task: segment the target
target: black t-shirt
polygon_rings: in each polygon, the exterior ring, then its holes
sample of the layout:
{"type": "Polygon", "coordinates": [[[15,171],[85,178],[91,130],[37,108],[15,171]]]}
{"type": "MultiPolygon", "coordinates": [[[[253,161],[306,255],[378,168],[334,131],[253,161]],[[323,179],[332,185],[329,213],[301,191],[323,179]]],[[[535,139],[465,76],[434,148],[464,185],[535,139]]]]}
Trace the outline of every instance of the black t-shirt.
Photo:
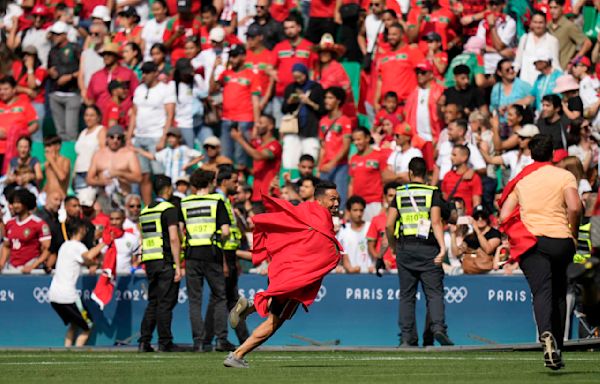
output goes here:
{"type": "MultiPolygon", "coordinates": [[[[480,246],[480,243],[476,234],[472,233],[464,238],[465,244],[466,242],[467,247],[473,250],[477,250],[480,246]]],[[[501,233],[497,230],[495,228],[491,228],[489,231],[484,234],[484,237],[488,240],[495,238],[501,239],[501,233]]]]}
{"type": "MultiPolygon", "coordinates": [[[[161,217],[162,236],[163,242],[163,251],[164,259],[172,262],[173,258],[170,246],[169,226],[173,226],[174,225],[178,227],[179,219],[179,215],[178,210],[175,206],[174,208],[169,208],[162,212],[161,217]]],[[[159,201],[155,201],[149,205],[149,208],[153,208],[159,204],[159,201]]]]}
{"type": "MultiPolygon", "coordinates": [[[[215,247],[211,246],[199,246],[195,247],[191,247],[187,253],[187,258],[194,259],[200,259],[213,258],[220,254],[215,247]]],[[[231,222],[225,204],[222,200],[219,200],[217,205],[216,218],[216,225],[217,229],[220,229],[222,225],[231,225],[231,222]]]]}
{"type": "Polygon", "coordinates": [[[568,107],[570,111],[577,111],[583,114],[584,109],[582,100],[579,96],[575,96],[568,99],[568,107]]]}
{"type": "MultiPolygon", "coordinates": [[[[406,241],[418,241],[425,244],[437,246],[437,241],[434,236],[431,228],[429,236],[426,240],[422,239],[417,239],[416,236],[401,236],[401,240],[406,241]]],[[[433,191],[432,197],[431,208],[436,207],[442,208],[444,204],[445,204],[440,191],[437,189],[433,191]]],[[[397,200],[395,199],[391,202],[391,207],[398,210],[397,204],[397,200]]],[[[399,222],[400,220],[400,214],[399,217],[399,222]]]]}
{"type": "Polygon", "coordinates": [[[549,122],[547,119],[543,118],[538,119],[537,124],[541,134],[544,134],[552,136],[553,142],[553,149],[566,149],[566,137],[567,133],[566,131],[569,124],[568,119],[562,114],[559,119],[555,122],[549,122]]]}
{"type": "Polygon", "coordinates": [[[454,87],[450,87],[444,91],[444,95],[446,98],[446,104],[457,104],[463,108],[467,108],[472,111],[480,107],[484,104],[484,98],[483,94],[479,88],[470,86],[464,90],[459,90],[454,87]]]}

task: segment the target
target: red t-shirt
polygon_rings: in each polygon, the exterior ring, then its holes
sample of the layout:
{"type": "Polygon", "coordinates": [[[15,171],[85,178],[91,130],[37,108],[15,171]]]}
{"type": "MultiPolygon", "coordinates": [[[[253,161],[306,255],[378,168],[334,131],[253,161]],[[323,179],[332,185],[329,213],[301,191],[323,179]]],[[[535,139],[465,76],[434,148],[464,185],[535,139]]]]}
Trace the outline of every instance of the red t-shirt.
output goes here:
{"type": "MultiPolygon", "coordinates": [[[[344,138],[350,138],[352,133],[352,123],[349,117],[343,115],[337,119],[332,119],[327,115],[322,117],[319,124],[319,139],[324,142],[324,155],[319,164],[323,165],[331,161],[342,148],[344,138]]],[[[348,162],[347,158],[342,158],[337,165],[347,164],[348,162]]]]}
{"type": "MultiPolygon", "coordinates": [[[[377,253],[380,254],[383,240],[386,235],[386,223],[387,217],[385,212],[383,212],[371,219],[371,223],[367,232],[367,240],[371,241],[375,241],[375,245],[377,253]]],[[[396,269],[396,260],[392,253],[391,247],[390,249],[389,247],[383,256],[384,261],[387,261],[390,266],[390,269],[396,269]]]]}
{"type": "Polygon", "coordinates": [[[18,218],[13,218],[8,221],[5,228],[6,235],[5,239],[11,247],[10,264],[15,267],[21,266],[33,259],[40,256],[40,242],[51,239],[51,233],[48,225],[41,219],[33,215],[31,215],[22,222],[18,222],[18,218]]]}
{"type": "Polygon", "coordinates": [[[417,82],[415,70],[417,64],[421,63],[425,58],[419,49],[404,46],[395,51],[392,51],[381,56],[377,68],[379,77],[382,81],[381,93],[380,94],[382,98],[387,92],[392,91],[396,92],[399,100],[406,100],[410,94],[417,86],[417,82]]]}
{"type": "MultiPolygon", "coordinates": [[[[448,9],[441,8],[432,12],[431,14],[427,15],[420,25],[420,29],[418,35],[419,39],[431,32],[437,32],[441,37],[443,50],[447,49],[447,44],[449,40],[450,25],[454,20],[454,14],[448,9]]],[[[408,18],[409,28],[415,28],[418,22],[418,17],[421,12],[421,7],[414,7],[409,13],[408,18]]],[[[456,36],[452,32],[452,37],[456,36]]]]}
{"type": "Polygon", "coordinates": [[[403,107],[399,106],[393,113],[389,113],[388,111],[383,108],[376,113],[374,121],[374,126],[379,126],[383,125],[384,120],[388,120],[394,123],[400,123],[404,121],[403,107]]]}
{"type": "Polygon", "coordinates": [[[13,103],[9,104],[0,101],[0,128],[4,128],[6,135],[6,139],[0,139],[0,154],[6,153],[7,145],[7,138],[11,137],[15,132],[19,136],[25,134],[29,126],[37,122],[38,118],[37,113],[26,96],[22,95],[17,97],[13,103]]]}
{"type": "Polygon", "coordinates": [[[132,103],[124,103],[116,104],[111,98],[106,104],[105,109],[101,112],[103,112],[103,120],[102,124],[108,128],[110,120],[116,120],[118,125],[124,127],[128,127],[129,123],[129,117],[128,113],[132,103]]]}
{"type": "MultiPolygon", "coordinates": [[[[200,30],[200,34],[201,50],[207,50],[213,47],[209,37],[210,30],[206,26],[202,26],[200,30]]],[[[224,41],[224,47],[231,46],[237,44],[241,45],[243,44],[236,35],[227,33],[225,36],[224,41]]]]}
{"type": "Polygon", "coordinates": [[[310,10],[309,15],[310,18],[333,18],[335,11],[336,0],[311,0],[310,10]]]}
{"type": "Polygon", "coordinates": [[[271,51],[265,48],[260,52],[255,52],[248,49],[246,55],[245,67],[251,69],[258,78],[261,89],[261,94],[263,95],[267,92],[270,81],[270,77],[267,72],[267,69],[274,66],[274,60],[273,55],[271,51]]]}
{"type": "MultiPolygon", "coordinates": [[[[106,5],[108,1],[104,0],[86,0],[80,2],[81,6],[80,14],[79,15],[81,20],[85,20],[90,18],[93,11],[96,6],[101,5],[106,5]]],[[[70,7],[74,6],[75,1],[69,1],[74,5],[70,5],[65,1],[58,1],[55,3],[64,3],[70,7]]]]}
{"type": "Polygon", "coordinates": [[[201,22],[199,18],[195,18],[191,20],[181,20],[179,16],[176,16],[167,22],[163,36],[163,41],[166,42],[173,36],[180,27],[184,27],[184,33],[173,41],[171,48],[171,61],[174,65],[178,59],[185,57],[184,48],[186,39],[193,36],[201,37],[201,22]]]}
{"type": "MultiPolygon", "coordinates": [[[[36,80],[36,84],[38,92],[37,96],[33,99],[29,98],[31,102],[41,103],[45,103],[45,90],[42,86],[47,76],[47,70],[41,66],[34,70],[34,76],[36,80]]],[[[18,86],[29,88],[27,82],[27,71],[24,67],[23,63],[19,60],[14,60],[12,68],[13,76],[17,82],[18,86]]]]}
{"type": "Polygon", "coordinates": [[[113,79],[125,84],[129,91],[129,97],[124,101],[128,109],[132,104],[132,98],[135,90],[139,84],[139,80],[132,70],[121,65],[117,65],[110,73],[105,67],[93,74],[90,80],[87,91],[87,97],[95,102],[102,112],[107,109],[107,103],[111,100],[111,96],[108,90],[108,85],[113,79]]]}
{"type": "Polygon", "coordinates": [[[298,8],[297,0],[273,0],[269,8],[269,12],[272,18],[281,23],[289,16],[291,10],[298,8]]]}
{"type": "MultiPolygon", "coordinates": [[[[482,183],[478,174],[475,172],[471,180],[462,180],[455,192],[453,198],[462,198],[465,203],[465,210],[467,215],[471,215],[473,210],[473,196],[482,196],[482,183]]],[[[452,170],[446,174],[442,182],[442,193],[447,197],[455,187],[461,176],[454,170],[452,170]]]]}
{"type": "Polygon", "coordinates": [[[300,43],[294,48],[287,39],[276,45],[273,50],[273,55],[275,59],[275,67],[277,70],[278,81],[276,84],[276,96],[283,96],[286,87],[293,82],[292,69],[293,65],[297,63],[301,63],[305,65],[310,69],[315,57],[312,51],[312,43],[305,39],[301,39],[300,43]]]}
{"type": "Polygon", "coordinates": [[[223,85],[223,111],[222,115],[223,119],[241,122],[250,122],[254,121],[254,117],[252,99],[253,96],[260,96],[261,90],[258,77],[254,73],[252,69],[245,68],[237,72],[229,69],[224,71],[219,77],[218,81],[223,85]]]}
{"type": "MultiPolygon", "coordinates": [[[[166,0],[168,10],[168,14],[172,16],[177,14],[178,12],[178,0],[166,0]]],[[[191,12],[194,14],[199,14],[201,8],[202,2],[200,1],[192,1],[191,4],[191,12]]]]}
{"type": "Polygon", "coordinates": [[[254,178],[252,201],[261,201],[261,195],[269,193],[270,186],[274,178],[278,176],[281,167],[282,147],[278,140],[274,139],[267,143],[254,142],[253,145],[258,152],[268,151],[274,156],[270,159],[260,160],[253,160],[253,166],[254,170],[253,174],[254,178]]]}
{"type": "Polygon", "coordinates": [[[124,30],[122,30],[116,33],[112,41],[114,43],[118,44],[120,48],[120,50],[122,50],[126,44],[130,41],[129,38],[141,36],[142,31],[143,27],[139,25],[137,25],[130,31],[128,33],[124,30]]]}
{"type": "Polygon", "coordinates": [[[353,193],[364,198],[367,203],[382,202],[382,189],[383,187],[381,173],[387,166],[386,157],[378,150],[374,149],[365,155],[356,154],[351,157],[350,161],[349,176],[352,177],[353,193]]]}

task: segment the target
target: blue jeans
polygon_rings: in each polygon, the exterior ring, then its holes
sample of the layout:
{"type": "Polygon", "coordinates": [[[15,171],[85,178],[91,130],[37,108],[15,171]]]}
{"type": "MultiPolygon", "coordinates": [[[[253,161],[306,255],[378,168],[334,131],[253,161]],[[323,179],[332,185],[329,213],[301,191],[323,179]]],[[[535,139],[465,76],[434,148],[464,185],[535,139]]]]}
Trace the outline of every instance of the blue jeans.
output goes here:
{"type": "Polygon", "coordinates": [[[182,143],[190,148],[194,148],[194,141],[195,137],[194,132],[194,128],[192,127],[179,127],[182,137],[182,143]]]}
{"type": "Polygon", "coordinates": [[[249,166],[249,157],[239,143],[233,141],[230,135],[231,127],[235,124],[237,124],[239,130],[244,134],[245,138],[249,141],[251,137],[251,130],[253,126],[253,122],[236,122],[229,120],[223,120],[221,123],[221,136],[220,138],[221,142],[222,154],[227,157],[233,160],[236,165],[243,166],[249,166]]]}
{"type": "Polygon", "coordinates": [[[321,172],[320,179],[323,180],[333,182],[337,185],[337,190],[340,196],[340,211],[344,211],[347,198],[348,185],[349,181],[349,177],[348,173],[349,169],[348,164],[345,164],[336,166],[331,172],[321,172]]]}
{"type": "Polygon", "coordinates": [[[198,144],[199,148],[202,148],[205,140],[209,137],[215,136],[213,129],[211,127],[202,125],[204,126],[199,127],[195,128],[197,129],[196,140],[198,144]]]}
{"type": "Polygon", "coordinates": [[[37,142],[42,142],[43,140],[43,128],[46,111],[45,104],[43,103],[39,103],[33,102],[32,105],[34,108],[37,114],[39,127],[37,131],[32,134],[31,137],[32,141],[37,142]]]}

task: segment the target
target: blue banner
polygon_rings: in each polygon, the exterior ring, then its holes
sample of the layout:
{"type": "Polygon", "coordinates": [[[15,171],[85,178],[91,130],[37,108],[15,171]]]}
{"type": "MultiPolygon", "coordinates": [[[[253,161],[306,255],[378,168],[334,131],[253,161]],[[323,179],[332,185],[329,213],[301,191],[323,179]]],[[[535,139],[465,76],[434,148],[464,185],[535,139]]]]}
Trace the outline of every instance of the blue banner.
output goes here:
{"type": "MultiPolygon", "coordinates": [[[[326,277],[315,302],[306,314],[302,309],[269,340],[269,345],[303,345],[398,346],[399,285],[397,276],[389,274],[380,279],[373,275],[332,275],[326,277]]],[[[530,291],[523,276],[456,276],[445,278],[446,318],[449,336],[457,345],[479,345],[495,343],[520,343],[536,341],[530,291]]],[[[66,328],[48,303],[48,292],[51,276],[0,276],[0,346],[62,346],[66,328]]],[[[96,276],[83,276],[79,282],[82,297],[94,320],[95,326],[89,345],[110,346],[117,344],[136,344],[141,320],[147,303],[147,282],[144,276],[132,276],[119,277],[113,301],[102,312],[89,297],[96,283],[96,276]]],[[[172,327],[176,343],[188,344],[192,342],[188,310],[187,289],[182,281],[172,327]]],[[[266,288],[266,276],[242,275],[239,282],[240,294],[249,297],[266,288]]],[[[417,320],[421,335],[425,314],[425,296],[420,291],[417,298],[417,320]]],[[[248,319],[249,329],[253,328],[262,320],[255,314],[248,319]]],[[[237,343],[234,332],[230,332],[230,341],[237,343]]],[[[208,291],[206,286],[204,303],[207,303],[208,291]]]]}

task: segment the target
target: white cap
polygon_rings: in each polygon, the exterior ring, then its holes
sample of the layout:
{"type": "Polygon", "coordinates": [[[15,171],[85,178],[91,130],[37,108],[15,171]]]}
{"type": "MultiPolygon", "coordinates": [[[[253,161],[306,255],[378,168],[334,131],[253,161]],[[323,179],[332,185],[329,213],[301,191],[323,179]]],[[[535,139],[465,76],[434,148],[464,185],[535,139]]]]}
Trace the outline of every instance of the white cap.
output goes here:
{"type": "Polygon", "coordinates": [[[219,138],[215,136],[210,136],[212,137],[208,137],[204,140],[203,145],[221,146],[221,142],[219,138]]]}
{"type": "Polygon", "coordinates": [[[110,12],[108,8],[109,7],[107,7],[103,5],[97,5],[93,10],[92,15],[91,13],[91,18],[96,18],[100,19],[105,22],[110,22],[111,20],[110,12]]]}
{"type": "Polygon", "coordinates": [[[543,51],[538,53],[537,53],[534,58],[534,64],[539,61],[550,62],[552,61],[552,58],[549,52],[543,51]]]}
{"type": "Polygon", "coordinates": [[[49,32],[56,34],[66,34],[68,30],[68,26],[65,22],[61,21],[57,21],[50,27],[49,32]]]}
{"type": "Polygon", "coordinates": [[[209,33],[209,40],[212,41],[219,42],[219,43],[223,41],[225,37],[225,30],[221,27],[218,26],[211,29],[209,33]]]}
{"type": "Polygon", "coordinates": [[[536,125],[532,124],[525,124],[522,128],[516,131],[515,133],[519,136],[527,138],[531,138],[535,136],[540,133],[539,129],[536,125]]]}
{"type": "Polygon", "coordinates": [[[87,187],[77,191],[77,197],[79,201],[81,206],[91,207],[93,206],[96,199],[96,189],[92,187],[87,187]]]}

